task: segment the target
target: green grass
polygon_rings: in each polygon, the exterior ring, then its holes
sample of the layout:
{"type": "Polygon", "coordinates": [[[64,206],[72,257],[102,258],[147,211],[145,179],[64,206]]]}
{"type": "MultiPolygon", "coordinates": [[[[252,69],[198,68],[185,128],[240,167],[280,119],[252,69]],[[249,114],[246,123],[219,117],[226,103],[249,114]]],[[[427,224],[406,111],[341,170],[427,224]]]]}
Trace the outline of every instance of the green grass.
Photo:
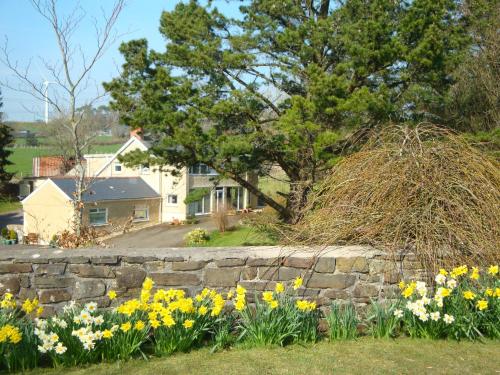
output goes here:
{"type": "Polygon", "coordinates": [[[0,213],[4,213],[14,211],[21,209],[21,203],[17,201],[8,201],[0,200],[0,213]]]}
{"type": "MultiPolygon", "coordinates": [[[[14,152],[10,155],[9,160],[14,164],[7,166],[7,171],[14,173],[19,177],[31,175],[32,171],[32,159],[37,156],[58,155],[58,151],[56,148],[44,147],[40,147],[38,148],[16,148],[10,149],[14,152]]],[[[100,145],[92,146],[89,153],[111,153],[115,152],[120,148],[122,144],[115,144],[111,145],[100,145]]]]}
{"type": "Polygon", "coordinates": [[[306,374],[310,375],[331,374],[453,374],[457,373],[468,374],[491,374],[500,372],[498,357],[500,350],[500,342],[488,341],[484,343],[435,341],[403,338],[395,340],[378,340],[364,338],[359,340],[330,343],[325,341],[312,345],[300,346],[296,345],[283,348],[262,348],[246,349],[238,348],[213,354],[207,349],[196,350],[186,354],[178,354],[164,358],[154,358],[147,361],[137,359],[122,363],[103,364],[74,369],[36,370],[27,374],[63,375],[61,374],[78,375],[82,374],[107,375],[210,374],[214,375],[249,374],[306,374]]]}
{"type": "Polygon", "coordinates": [[[211,232],[209,241],[202,246],[211,247],[236,246],[250,246],[269,245],[273,245],[276,243],[272,239],[250,227],[246,226],[240,226],[227,231],[223,233],[216,231],[211,232]]]}

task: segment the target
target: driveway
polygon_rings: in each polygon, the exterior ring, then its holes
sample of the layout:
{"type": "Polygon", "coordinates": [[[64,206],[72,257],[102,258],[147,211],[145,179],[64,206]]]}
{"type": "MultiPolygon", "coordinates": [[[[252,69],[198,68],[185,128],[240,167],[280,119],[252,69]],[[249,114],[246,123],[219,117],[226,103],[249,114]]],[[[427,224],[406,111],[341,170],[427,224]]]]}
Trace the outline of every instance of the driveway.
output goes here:
{"type": "Polygon", "coordinates": [[[23,215],[21,210],[17,211],[14,211],[0,214],[0,229],[6,227],[6,225],[11,224],[17,224],[22,225],[23,223],[23,215]]]}
{"type": "MultiPolygon", "coordinates": [[[[193,229],[200,228],[210,231],[217,229],[213,219],[208,217],[203,217],[198,224],[193,224],[177,226],[166,224],[162,224],[117,236],[104,242],[111,247],[132,248],[151,248],[174,247],[180,247],[185,246],[184,240],[184,236],[193,229]]],[[[228,217],[229,226],[233,226],[239,221],[240,217],[236,215],[228,217]]]]}

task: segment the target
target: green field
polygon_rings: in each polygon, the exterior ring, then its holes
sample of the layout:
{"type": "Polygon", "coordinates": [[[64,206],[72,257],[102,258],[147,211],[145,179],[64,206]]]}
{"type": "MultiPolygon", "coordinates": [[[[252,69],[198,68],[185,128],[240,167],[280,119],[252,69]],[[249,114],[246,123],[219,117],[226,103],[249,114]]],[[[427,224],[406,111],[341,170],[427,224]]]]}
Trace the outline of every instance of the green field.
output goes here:
{"type": "Polygon", "coordinates": [[[353,341],[329,343],[324,341],[317,344],[300,346],[296,345],[283,348],[260,348],[248,349],[238,348],[213,354],[207,349],[196,350],[186,354],[176,354],[165,358],[144,360],[138,359],[110,364],[102,364],[74,369],[36,370],[27,374],[68,375],[92,374],[97,375],[135,375],[184,374],[237,375],[305,374],[312,375],[335,374],[490,374],[500,373],[500,363],[497,358],[500,351],[500,341],[487,341],[483,343],[437,341],[402,338],[394,340],[363,338],[353,341]]]}
{"type": "MultiPolygon", "coordinates": [[[[32,159],[37,156],[58,155],[58,150],[55,148],[44,147],[34,148],[26,148],[18,147],[10,149],[14,152],[10,155],[9,159],[13,164],[7,167],[7,171],[14,173],[19,177],[28,176],[32,174],[32,159]]],[[[94,145],[90,151],[92,153],[111,153],[115,152],[123,145],[121,144],[103,145],[94,145]]]]}
{"type": "Polygon", "coordinates": [[[0,200],[0,214],[3,213],[19,210],[21,207],[21,203],[17,201],[8,201],[0,200]]]}

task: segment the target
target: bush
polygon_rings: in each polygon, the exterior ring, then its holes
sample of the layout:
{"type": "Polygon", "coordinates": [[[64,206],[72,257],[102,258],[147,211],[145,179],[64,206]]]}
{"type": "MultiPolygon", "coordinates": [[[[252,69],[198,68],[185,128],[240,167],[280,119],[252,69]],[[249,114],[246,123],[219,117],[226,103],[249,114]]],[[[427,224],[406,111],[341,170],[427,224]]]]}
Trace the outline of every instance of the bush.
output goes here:
{"type": "MultiPolygon", "coordinates": [[[[241,331],[240,338],[251,345],[259,346],[268,345],[278,345],[282,346],[294,342],[315,342],[318,338],[318,325],[319,315],[315,302],[304,300],[296,300],[291,296],[290,288],[286,288],[282,283],[277,283],[275,291],[266,291],[262,293],[262,301],[255,295],[255,306],[247,306],[245,297],[246,291],[241,287],[237,288],[237,296],[235,302],[235,307],[239,312],[239,327],[241,331]]],[[[302,284],[302,279],[298,278],[293,285],[295,290],[302,284]]]]}
{"type": "Polygon", "coordinates": [[[352,303],[346,304],[336,302],[331,305],[329,314],[326,317],[328,324],[328,332],[330,340],[344,340],[357,338],[358,333],[357,329],[359,321],[354,305],[352,303]]]}
{"type": "Polygon", "coordinates": [[[201,245],[205,244],[209,239],[209,234],[207,230],[199,228],[193,230],[186,234],[185,239],[186,243],[190,246],[201,245]]]}
{"type": "Polygon", "coordinates": [[[11,240],[16,240],[17,242],[18,237],[16,231],[15,231],[11,229],[12,230],[9,230],[8,234],[8,238],[11,240]]]}
{"type": "Polygon", "coordinates": [[[9,230],[5,227],[4,228],[3,227],[1,231],[1,235],[4,239],[8,239],[9,234],[9,230]]]}
{"type": "Polygon", "coordinates": [[[399,127],[390,127],[374,135],[363,149],[341,161],[315,189],[302,213],[302,218],[297,226],[292,226],[290,235],[292,243],[327,245],[350,244],[370,244],[394,253],[411,249],[426,268],[436,273],[442,262],[448,261],[450,266],[461,264],[476,264],[485,266],[498,260],[498,240],[500,236],[500,170],[498,162],[487,157],[469,145],[460,137],[441,129],[427,125],[421,125],[415,128],[399,127]]]}

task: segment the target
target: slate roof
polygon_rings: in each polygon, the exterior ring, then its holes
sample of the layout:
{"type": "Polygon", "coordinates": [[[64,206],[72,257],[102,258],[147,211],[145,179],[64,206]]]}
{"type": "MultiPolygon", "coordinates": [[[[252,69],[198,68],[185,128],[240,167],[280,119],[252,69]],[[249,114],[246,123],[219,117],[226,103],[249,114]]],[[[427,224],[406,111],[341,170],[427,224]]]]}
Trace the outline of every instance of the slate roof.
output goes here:
{"type": "MultiPolygon", "coordinates": [[[[125,200],[136,199],[157,198],[161,196],[140,177],[111,177],[109,178],[99,178],[93,179],[88,190],[84,193],[83,202],[94,202],[108,200],[125,200]]],[[[50,178],[68,197],[72,198],[75,190],[76,183],[74,178],[50,178]]]]}

